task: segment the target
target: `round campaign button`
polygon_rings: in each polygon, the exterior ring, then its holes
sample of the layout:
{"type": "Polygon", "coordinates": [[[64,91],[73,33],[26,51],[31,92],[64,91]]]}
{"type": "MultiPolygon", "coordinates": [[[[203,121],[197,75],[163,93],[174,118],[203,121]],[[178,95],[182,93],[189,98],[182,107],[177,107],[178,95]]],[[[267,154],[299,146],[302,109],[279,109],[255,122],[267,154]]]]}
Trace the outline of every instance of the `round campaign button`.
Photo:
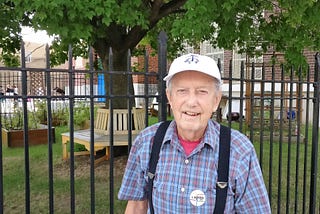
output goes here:
{"type": "Polygon", "coordinates": [[[200,190],[195,190],[191,192],[190,197],[190,201],[192,205],[197,206],[202,206],[205,202],[206,198],[204,192],[200,190]]]}

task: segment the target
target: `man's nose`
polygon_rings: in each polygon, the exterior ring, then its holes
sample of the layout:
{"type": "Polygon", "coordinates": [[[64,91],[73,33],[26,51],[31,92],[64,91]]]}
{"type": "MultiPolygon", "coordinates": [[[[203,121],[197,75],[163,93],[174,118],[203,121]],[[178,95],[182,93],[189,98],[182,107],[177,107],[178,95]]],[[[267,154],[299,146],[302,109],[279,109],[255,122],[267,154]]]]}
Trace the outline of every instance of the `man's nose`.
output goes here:
{"type": "Polygon", "coordinates": [[[190,106],[194,106],[197,105],[198,101],[198,98],[196,93],[194,92],[190,92],[189,96],[187,101],[190,106]]]}

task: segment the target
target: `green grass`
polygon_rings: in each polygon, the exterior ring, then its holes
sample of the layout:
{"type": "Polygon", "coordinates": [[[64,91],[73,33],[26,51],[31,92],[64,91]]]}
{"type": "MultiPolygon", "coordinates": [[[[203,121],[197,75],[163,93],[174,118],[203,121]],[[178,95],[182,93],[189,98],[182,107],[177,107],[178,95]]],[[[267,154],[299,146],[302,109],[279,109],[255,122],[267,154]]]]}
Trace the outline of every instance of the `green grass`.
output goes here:
{"type": "MultiPolygon", "coordinates": [[[[265,181],[268,190],[271,194],[272,208],[273,214],[278,211],[277,201],[279,196],[280,202],[280,213],[285,213],[288,193],[289,205],[288,209],[289,213],[294,213],[295,207],[294,208],[295,200],[297,200],[297,213],[302,213],[302,205],[304,170],[304,159],[306,158],[307,167],[306,172],[306,205],[308,214],[310,184],[311,148],[311,143],[305,144],[289,143],[285,141],[281,143],[275,138],[271,144],[269,140],[264,140],[262,144],[259,140],[254,140],[254,145],[256,149],[258,157],[262,159],[262,168],[265,181]],[[286,191],[289,184],[289,192],[286,191]],[[280,195],[277,194],[280,187],[280,195]]],[[[25,213],[25,171],[24,148],[7,148],[3,146],[3,171],[4,213],[25,213]]],[[[31,213],[48,213],[49,207],[49,196],[48,145],[38,145],[29,148],[30,180],[30,196],[31,202],[30,206],[31,213]]],[[[52,145],[52,151],[54,198],[54,212],[59,214],[70,213],[71,202],[70,201],[70,162],[62,160],[61,138],[60,134],[67,131],[69,127],[56,127],[56,143],[52,145]]],[[[90,191],[90,165],[88,156],[75,157],[75,205],[76,213],[90,213],[90,202],[91,198],[90,191]]],[[[95,178],[94,177],[95,186],[95,213],[110,213],[110,195],[109,176],[110,174],[109,161],[106,161],[94,168],[95,178]]],[[[117,200],[117,193],[121,183],[126,156],[115,157],[114,178],[114,213],[124,213],[126,202],[117,200]]],[[[318,181],[317,186],[317,200],[320,196],[320,184],[318,181]]],[[[157,118],[152,117],[149,121],[150,124],[157,122],[157,118]]],[[[232,126],[237,129],[237,123],[233,123],[232,126]]],[[[320,206],[318,199],[316,207],[320,206]]],[[[308,133],[309,139],[311,138],[311,133],[308,133]]],[[[243,129],[248,132],[247,128],[243,129]]]]}
{"type": "MultiPolygon", "coordinates": [[[[19,214],[25,212],[25,162],[25,152],[23,148],[8,148],[3,145],[3,174],[4,208],[4,213],[15,213],[19,214]]],[[[28,151],[29,152],[30,206],[31,213],[48,213],[49,205],[49,157],[48,145],[31,146],[28,151]]],[[[59,214],[70,213],[71,202],[70,201],[71,196],[70,193],[70,161],[62,161],[61,133],[69,131],[67,126],[62,126],[55,129],[56,141],[52,146],[52,151],[54,198],[54,212],[59,214]]],[[[90,189],[90,165],[88,156],[75,157],[75,204],[76,213],[90,213],[91,200],[90,189]]],[[[105,161],[95,168],[95,213],[102,214],[110,212],[110,188],[109,184],[110,172],[109,161],[105,161]]],[[[114,213],[124,213],[126,202],[117,200],[117,193],[121,184],[124,166],[122,166],[121,170],[114,166],[114,213]]],[[[115,158],[115,165],[122,160],[125,165],[126,156],[115,158]]],[[[150,117],[149,121],[149,125],[158,122],[157,117],[150,117]]],[[[76,149],[81,150],[81,149],[75,145],[76,149]]]]}
{"type": "MultiPolygon", "coordinates": [[[[25,153],[23,148],[8,148],[3,146],[3,180],[4,202],[4,213],[25,213],[25,163],[24,156],[25,153]]],[[[33,146],[29,148],[29,162],[30,168],[29,172],[30,184],[30,207],[31,213],[48,213],[49,207],[49,196],[48,145],[40,145],[38,146],[33,146]]],[[[68,127],[56,127],[56,143],[52,145],[52,150],[54,197],[54,212],[59,214],[70,213],[71,202],[70,201],[70,161],[62,161],[61,133],[66,131],[68,127]]],[[[90,213],[90,165],[88,156],[75,157],[75,204],[76,213],[90,213]]],[[[96,213],[109,213],[109,170],[109,161],[106,161],[95,168],[95,207],[96,213]]],[[[114,199],[115,203],[114,207],[115,213],[124,213],[124,209],[126,202],[117,200],[116,195],[122,179],[122,172],[114,172],[114,178],[115,194],[114,199]]],[[[118,170],[115,167],[114,171],[118,170]]]]}
{"type": "MultiPolygon", "coordinates": [[[[280,139],[279,130],[274,130],[276,134],[272,136],[272,141],[270,138],[270,127],[266,127],[262,132],[256,126],[253,132],[253,141],[259,160],[260,160],[266,186],[271,197],[272,213],[286,213],[287,210],[290,213],[303,213],[303,208],[306,213],[309,213],[310,197],[310,191],[312,144],[311,146],[312,130],[310,127],[307,133],[305,133],[305,126],[302,124],[300,128],[301,132],[299,143],[297,143],[297,136],[292,135],[290,142],[288,136],[289,134],[288,127],[283,127],[282,131],[283,135],[283,139],[280,139]],[[261,133],[264,137],[262,143],[260,140],[261,133]],[[308,139],[307,143],[304,143],[304,136],[308,139]],[[305,197],[305,202],[303,201],[303,197],[305,197]]],[[[320,203],[320,182],[318,178],[317,185],[317,196],[316,206],[318,210],[320,203]]],[[[248,136],[250,136],[250,128],[244,125],[242,131],[248,136]]],[[[239,123],[232,123],[232,128],[239,129],[239,123]]],[[[320,157],[318,157],[318,162],[320,161],[320,157]]]]}
{"type": "MultiPolygon", "coordinates": [[[[283,211],[286,209],[287,197],[288,195],[289,203],[289,213],[294,213],[294,205],[297,196],[297,207],[298,213],[302,213],[302,204],[303,206],[302,198],[303,194],[307,197],[307,201],[309,200],[310,180],[311,171],[310,173],[311,157],[309,150],[306,161],[309,167],[306,171],[306,192],[303,193],[304,170],[304,160],[305,156],[304,151],[306,147],[302,144],[298,145],[296,144],[282,143],[282,153],[280,150],[281,143],[277,142],[273,143],[272,148],[270,143],[263,142],[263,148],[260,143],[256,142],[254,143],[259,158],[262,158],[262,168],[266,185],[269,193],[271,193],[273,211],[278,210],[277,200],[280,200],[279,210],[283,211]],[[278,195],[278,190],[280,190],[280,195],[278,195]],[[290,157],[289,154],[289,149],[290,151],[290,157]],[[288,185],[289,189],[287,190],[288,185]]],[[[306,203],[307,207],[310,204],[306,203]]],[[[320,196],[318,191],[318,197],[320,196]]]]}

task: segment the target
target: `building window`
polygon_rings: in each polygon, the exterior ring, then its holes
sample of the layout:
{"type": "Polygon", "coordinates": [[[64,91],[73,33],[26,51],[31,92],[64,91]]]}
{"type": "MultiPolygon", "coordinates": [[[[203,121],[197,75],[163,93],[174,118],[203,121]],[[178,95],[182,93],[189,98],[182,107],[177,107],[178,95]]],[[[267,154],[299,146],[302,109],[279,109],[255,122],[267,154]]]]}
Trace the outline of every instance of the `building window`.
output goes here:
{"type": "Polygon", "coordinates": [[[245,66],[246,60],[246,54],[244,53],[241,54],[236,51],[233,51],[232,70],[233,68],[233,78],[240,78],[241,76],[241,65],[243,62],[245,66]]]}
{"type": "Polygon", "coordinates": [[[220,67],[220,71],[223,77],[224,65],[224,49],[216,48],[213,47],[209,42],[205,41],[206,42],[201,43],[200,48],[200,54],[208,56],[212,58],[218,63],[219,58],[220,60],[221,65],[220,67]]]}
{"type": "Polygon", "coordinates": [[[191,53],[196,53],[194,52],[195,50],[193,49],[195,48],[189,45],[186,45],[185,43],[184,48],[185,46],[184,53],[184,54],[191,53]]]}
{"type": "Polygon", "coordinates": [[[255,79],[262,79],[262,72],[263,60],[263,56],[257,56],[259,57],[255,57],[249,58],[247,63],[249,67],[248,69],[250,72],[250,76],[251,74],[252,68],[251,64],[254,63],[254,73],[255,71],[254,75],[255,79]]]}
{"type": "Polygon", "coordinates": [[[30,52],[26,52],[25,55],[25,63],[30,63],[32,60],[32,53],[30,52]]]}

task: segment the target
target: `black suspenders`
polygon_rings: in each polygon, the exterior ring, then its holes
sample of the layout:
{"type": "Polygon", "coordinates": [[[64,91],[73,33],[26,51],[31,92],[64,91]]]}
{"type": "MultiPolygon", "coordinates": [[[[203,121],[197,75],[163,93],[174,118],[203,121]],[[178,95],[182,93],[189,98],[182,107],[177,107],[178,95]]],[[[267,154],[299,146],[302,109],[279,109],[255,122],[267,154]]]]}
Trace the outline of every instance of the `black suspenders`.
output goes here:
{"type": "Polygon", "coordinates": [[[230,150],[231,132],[230,128],[226,127],[227,126],[220,125],[220,132],[219,149],[218,172],[218,178],[216,186],[216,201],[215,205],[214,214],[220,214],[224,213],[225,206],[226,202],[228,186],[229,164],[230,150]]]}
{"type": "Polygon", "coordinates": [[[148,196],[150,211],[151,214],[154,214],[153,204],[152,199],[153,181],[157,164],[158,162],[160,150],[164,136],[169,125],[171,121],[165,121],[161,123],[155,135],[153,142],[152,150],[149,163],[148,180],[148,196]]]}
{"type": "MultiPolygon", "coordinates": [[[[224,213],[225,206],[227,194],[228,185],[229,163],[230,150],[231,132],[230,128],[227,127],[220,124],[219,152],[218,169],[218,179],[216,187],[216,201],[215,205],[214,214],[224,213]]],[[[149,163],[148,180],[148,187],[147,185],[148,192],[148,196],[150,212],[151,214],[155,214],[154,213],[152,198],[153,181],[155,174],[156,167],[158,162],[160,150],[164,136],[169,125],[171,121],[163,121],[160,125],[155,135],[153,144],[149,163]]]]}

